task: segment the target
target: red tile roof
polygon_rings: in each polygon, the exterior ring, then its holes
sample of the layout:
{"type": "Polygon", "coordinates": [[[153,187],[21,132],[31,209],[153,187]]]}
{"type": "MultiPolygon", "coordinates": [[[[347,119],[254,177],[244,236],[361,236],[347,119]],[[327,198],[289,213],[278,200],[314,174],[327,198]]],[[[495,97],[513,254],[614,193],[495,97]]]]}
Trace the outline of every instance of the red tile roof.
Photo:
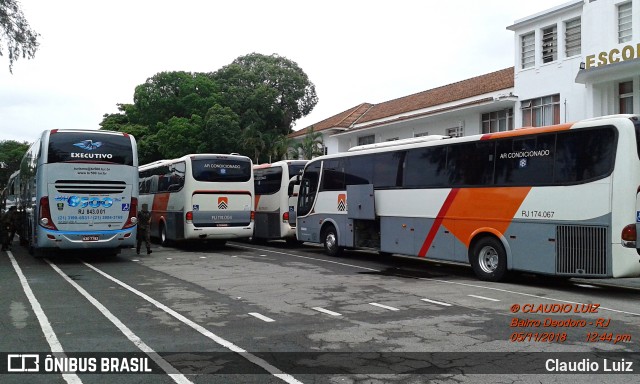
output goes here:
{"type": "MultiPolygon", "coordinates": [[[[364,103],[313,125],[315,132],[333,128],[350,128],[357,124],[369,122],[440,105],[507,89],[514,87],[514,66],[497,71],[436,88],[377,104],[364,103]]],[[[310,130],[311,126],[288,135],[291,137],[296,137],[304,135],[310,130]]]]}
{"type": "Polygon", "coordinates": [[[313,127],[315,133],[316,132],[334,128],[349,128],[371,108],[374,104],[363,103],[350,109],[328,118],[298,131],[292,133],[287,136],[291,138],[301,136],[305,134],[313,127]]]}

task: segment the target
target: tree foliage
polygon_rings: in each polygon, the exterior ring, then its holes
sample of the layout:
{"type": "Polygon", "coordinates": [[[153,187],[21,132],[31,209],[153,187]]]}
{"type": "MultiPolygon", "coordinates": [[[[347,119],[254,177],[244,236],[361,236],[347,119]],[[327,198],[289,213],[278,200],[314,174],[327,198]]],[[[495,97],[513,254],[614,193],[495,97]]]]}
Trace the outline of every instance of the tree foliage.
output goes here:
{"type": "Polygon", "coordinates": [[[302,159],[307,159],[309,160],[313,158],[324,154],[324,145],[322,137],[322,133],[318,132],[314,132],[314,128],[312,125],[308,133],[303,137],[302,141],[298,142],[293,146],[294,152],[298,154],[298,157],[302,157],[302,159]]]}
{"type": "Polygon", "coordinates": [[[254,158],[256,162],[267,160],[274,161],[284,157],[287,149],[283,147],[294,121],[310,113],[317,102],[314,86],[295,62],[274,54],[269,56],[254,53],[238,58],[228,65],[212,73],[164,72],[156,74],[134,89],[134,104],[118,104],[119,113],[105,114],[101,123],[101,129],[120,131],[133,134],[138,140],[141,163],[180,156],[189,153],[224,153],[239,152],[254,158]]]}
{"type": "Polygon", "coordinates": [[[9,70],[12,74],[13,65],[20,57],[30,59],[34,58],[39,45],[38,38],[41,35],[32,30],[21,9],[17,0],[0,0],[0,56],[4,56],[4,52],[3,45],[6,45],[6,50],[9,60],[9,70]]]}
{"type": "Polygon", "coordinates": [[[4,141],[0,141],[0,163],[4,163],[6,167],[0,168],[0,190],[6,187],[10,174],[19,169],[20,163],[22,158],[30,146],[27,142],[19,142],[11,140],[6,140],[4,141]]]}

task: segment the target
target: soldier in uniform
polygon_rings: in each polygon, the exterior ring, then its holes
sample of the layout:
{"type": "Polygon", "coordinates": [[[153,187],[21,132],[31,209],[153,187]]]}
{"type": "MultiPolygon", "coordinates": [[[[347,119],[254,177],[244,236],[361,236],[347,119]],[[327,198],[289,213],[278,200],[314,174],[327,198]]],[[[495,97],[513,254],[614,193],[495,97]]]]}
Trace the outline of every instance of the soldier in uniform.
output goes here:
{"type": "Polygon", "coordinates": [[[140,210],[137,215],[138,221],[137,236],[137,240],[136,253],[140,254],[141,243],[144,241],[147,249],[147,255],[152,253],[150,245],[150,232],[151,214],[148,210],[148,204],[142,204],[140,210]]]}
{"type": "Polygon", "coordinates": [[[16,232],[21,224],[21,215],[16,206],[12,206],[8,212],[9,216],[9,223],[10,229],[8,235],[8,244],[10,249],[15,236],[16,232]]]}

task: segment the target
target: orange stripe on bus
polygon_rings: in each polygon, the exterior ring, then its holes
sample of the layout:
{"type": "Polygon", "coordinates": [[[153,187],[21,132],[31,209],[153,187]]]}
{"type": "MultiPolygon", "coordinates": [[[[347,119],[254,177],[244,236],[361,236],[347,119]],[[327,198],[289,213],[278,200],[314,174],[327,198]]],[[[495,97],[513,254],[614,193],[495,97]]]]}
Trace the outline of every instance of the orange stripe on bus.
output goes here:
{"type": "Polygon", "coordinates": [[[531,127],[516,129],[511,131],[507,131],[485,134],[481,138],[481,140],[495,139],[497,138],[516,137],[526,135],[541,133],[557,132],[560,131],[569,130],[573,125],[573,123],[566,123],[568,124],[563,124],[551,126],[537,127],[531,127]]]}
{"type": "Polygon", "coordinates": [[[442,223],[459,241],[469,247],[473,235],[481,228],[496,230],[499,234],[504,234],[511,223],[517,211],[530,191],[532,187],[515,187],[511,188],[473,188],[461,189],[448,210],[442,223]]]}
{"type": "Polygon", "coordinates": [[[153,200],[152,211],[159,212],[157,211],[165,212],[167,209],[170,196],[170,193],[157,193],[159,194],[155,194],[153,200]]]}

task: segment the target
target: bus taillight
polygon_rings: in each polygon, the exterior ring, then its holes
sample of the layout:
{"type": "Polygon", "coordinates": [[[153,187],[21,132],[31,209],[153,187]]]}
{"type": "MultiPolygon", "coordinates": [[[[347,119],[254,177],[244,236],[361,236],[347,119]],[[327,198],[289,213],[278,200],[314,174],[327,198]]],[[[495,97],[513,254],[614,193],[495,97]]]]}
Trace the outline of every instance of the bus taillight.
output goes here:
{"type": "Polygon", "coordinates": [[[255,211],[251,211],[250,218],[251,221],[255,221],[255,211]]]}
{"type": "Polygon", "coordinates": [[[193,222],[193,213],[192,211],[188,211],[185,216],[186,222],[190,224],[193,222]]]}
{"type": "Polygon", "coordinates": [[[636,224],[629,224],[623,228],[621,235],[622,245],[629,248],[635,248],[637,239],[636,224]]]}
{"type": "Polygon", "coordinates": [[[57,228],[53,222],[51,216],[50,208],[48,198],[48,196],[45,196],[40,199],[39,216],[39,221],[40,225],[48,229],[57,230],[57,228]]]}
{"type": "Polygon", "coordinates": [[[134,197],[132,197],[130,206],[129,213],[127,220],[124,226],[123,225],[123,229],[129,228],[135,226],[137,222],[137,211],[138,199],[134,197]]]}
{"type": "Polygon", "coordinates": [[[282,216],[282,219],[284,223],[288,223],[289,221],[289,212],[287,211],[288,212],[284,212],[282,216]]]}

